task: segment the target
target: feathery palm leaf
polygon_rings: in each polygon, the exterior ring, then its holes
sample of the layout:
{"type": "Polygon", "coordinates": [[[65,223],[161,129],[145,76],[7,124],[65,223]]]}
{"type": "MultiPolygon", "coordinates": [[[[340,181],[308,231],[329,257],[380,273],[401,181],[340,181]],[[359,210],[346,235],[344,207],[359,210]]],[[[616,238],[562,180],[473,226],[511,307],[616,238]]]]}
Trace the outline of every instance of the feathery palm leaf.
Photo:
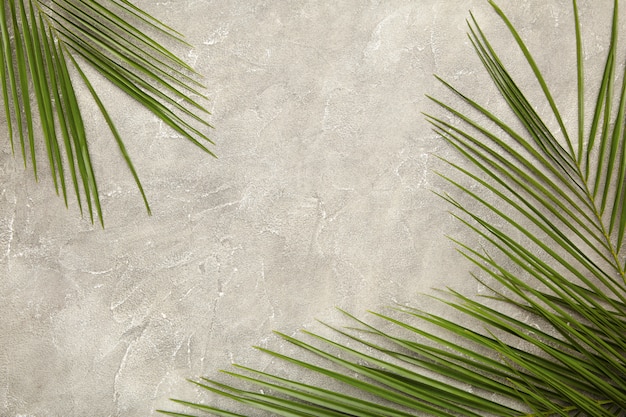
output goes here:
{"type": "Polygon", "coordinates": [[[144,32],[149,31],[166,39],[184,43],[180,34],[159,22],[126,0],[8,0],[0,5],[0,51],[1,55],[0,76],[8,134],[12,149],[19,148],[26,166],[29,158],[36,178],[39,172],[35,141],[41,131],[54,185],[68,204],[67,187],[73,187],[82,214],[84,201],[93,223],[94,211],[102,224],[103,215],[83,121],[75,92],[76,88],[72,73],[77,74],[92,96],[114,137],[142,195],[146,208],[150,212],[147,199],[122,139],[98,94],[81,66],[89,64],[116,86],[151,111],[181,136],[188,139],[210,154],[204,143],[211,142],[201,130],[210,125],[199,115],[209,113],[194,97],[205,98],[198,90],[202,87],[194,70],[144,32]]]}
{"type": "MultiPolygon", "coordinates": [[[[539,85],[559,129],[550,129],[511,76],[472,15],[468,34],[475,50],[514,116],[509,123],[441,79],[465,110],[460,110],[432,97],[433,102],[460,123],[455,124],[435,116],[426,115],[436,131],[465,157],[472,169],[448,161],[449,166],[478,187],[468,186],[449,175],[441,174],[463,197],[463,202],[449,194],[441,194],[456,210],[455,216],[487,244],[487,251],[459,241],[459,249],[482,273],[477,277],[492,293],[480,302],[450,289],[441,301],[479,324],[474,328],[415,308],[397,307],[392,314],[372,313],[398,330],[394,332],[347,315],[358,326],[347,330],[333,328],[343,339],[340,343],[306,331],[312,343],[281,334],[282,338],[329,361],[326,368],[261,348],[270,355],[362,391],[366,400],[243,367],[225,373],[237,379],[230,386],[207,378],[196,385],[244,404],[284,416],[406,416],[411,415],[454,416],[626,416],[626,282],[623,243],[626,226],[626,148],[626,76],[617,73],[618,0],[614,1],[610,46],[602,80],[591,114],[587,116],[581,33],[577,5],[574,1],[578,77],[578,121],[575,134],[565,122],[537,64],[511,22],[494,2],[489,2],[515,39],[539,85]],[[238,382],[259,387],[262,393],[234,387],[238,382]],[[364,349],[348,347],[357,341],[364,349]],[[439,332],[425,331],[423,327],[436,328],[439,332]]],[[[218,416],[236,415],[215,407],[179,402],[218,416]]]]}

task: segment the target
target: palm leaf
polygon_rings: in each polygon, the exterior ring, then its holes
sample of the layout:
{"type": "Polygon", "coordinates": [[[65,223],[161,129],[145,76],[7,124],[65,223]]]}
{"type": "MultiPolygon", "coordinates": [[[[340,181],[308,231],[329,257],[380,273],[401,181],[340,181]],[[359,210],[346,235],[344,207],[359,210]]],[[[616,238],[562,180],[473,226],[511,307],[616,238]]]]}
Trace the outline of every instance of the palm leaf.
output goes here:
{"type": "Polygon", "coordinates": [[[212,143],[203,131],[209,126],[204,117],[209,113],[198,101],[206,98],[199,91],[202,87],[194,70],[155,40],[154,36],[185,44],[179,33],[159,22],[125,0],[96,1],[92,0],[6,0],[0,8],[0,45],[3,60],[0,69],[0,80],[10,143],[13,151],[19,146],[25,165],[30,161],[36,179],[39,175],[36,139],[42,136],[55,189],[68,204],[67,187],[73,187],[81,214],[84,206],[92,222],[96,216],[103,224],[103,214],[85,129],[75,91],[76,87],[71,74],[76,73],[93,98],[105,120],[139,189],[148,213],[150,209],[146,195],[120,135],[91,81],[81,67],[89,65],[124,92],[147,108],[180,135],[213,156],[205,143],[212,143]],[[35,129],[39,118],[40,129],[35,129]]]}
{"type": "MultiPolygon", "coordinates": [[[[381,324],[375,325],[345,313],[354,324],[347,329],[332,328],[341,343],[306,331],[306,340],[279,334],[285,340],[327,361],[326,367],[261,348],[267,354],[346,387],[346,392],[361,391],[364,399],[244,367],[226,373],[235,378],[230,384],[205,378],[198,386],[247,406],[286,416],[375,416],[386,415],[485,416],[626,416],[626,281],[623,242],[626,225],[626,148],[626,76],[617,73],[619,0],[615,0],[608,53],[603,75],[591,113],[587,114],[581,32],[577,4],[574,0],[578,98],[578,119],[574,127],[567,125],[537,63],[506,15],[494,2],[489,2],[520,49],[543,94],[558,130],[552,130],[513,78],[473,16],[469,20],[469,38],[477,54],[512,115],[507,121],[442,79],[457,105],[431,97],[436,106],[459,123],[454,124],[439,116],[426,115],[434,130],[465,158],[468,167],[448,161],[446,167],[460,175],[441,174],[454,192],[440,194],[454,209],[454,216],[472,231],[485,248],[456,240],[461,253],[476,266],[475,278],[489,290],[489,295],[478,300],[450,289],[437,300],[467,318],[462,322],[401,305],[386,314],[372,313],[381,324]],[[241,383],[263,391],[236,388],[241,383]]],[[[204,411],[218,415],[227,411],[206,407],[204,411]]]]}

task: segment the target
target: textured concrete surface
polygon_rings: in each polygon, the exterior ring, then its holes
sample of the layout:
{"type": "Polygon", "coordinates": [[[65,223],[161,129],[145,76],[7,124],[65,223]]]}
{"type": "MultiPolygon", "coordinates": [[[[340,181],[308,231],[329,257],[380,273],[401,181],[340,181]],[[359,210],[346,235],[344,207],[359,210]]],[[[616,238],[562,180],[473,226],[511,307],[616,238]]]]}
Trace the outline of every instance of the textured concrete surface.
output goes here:
{"type": "MultiPolygon", "coordinates": [[[[444,234],[467,235],[446,213],[447,206],[431,192],[446,188],[431,170],[442,167],[433,154],[458,159],[431,131],[419,112],[436,110],[423,95],[447,96],[431,75],[437,73],[489,104],[498,101],[468,43],[465,22],[470,8],[532,94],[540,95],[499,19],[484,0],[341,1],[142,0],[135,3],[186,34],[194,50],[176,50],[205,77],[218,160],[203,155],[103,81],[96,82],[123,134],[155,213],[150,218],[104,124],[82,90],[107,223],[105,231],[80,218],[74,204],[66,211],[61,199],[55,197],[47,177],[39,185],[12,155],[7,140],[0,142],[0,416],[152,416],[157,408],[175,408],[167,398],[208,399],[184,379],[213,374],[233,361],[265,367],[270,361],[251,349],[251,345],[281,347],[270,331],[276,329],[292,335],[303,326],[314,326],[314,319],[339,320],[335,305],[357,313],[391,304],[421,302],[416,293],[449,285],[471,294],[476,290],[464,263],[444,234]]],[[[544,68],[560,103],[574,103],[572,8],[569,0],[502,0],[504,7],[544,68]]],[[[590,70],[604,51],[611,0],[579,2],[586,36],[585,50],[590,70]]],[[[573,121],[575,108],[565,105],[564,114],[573,121]]]]}

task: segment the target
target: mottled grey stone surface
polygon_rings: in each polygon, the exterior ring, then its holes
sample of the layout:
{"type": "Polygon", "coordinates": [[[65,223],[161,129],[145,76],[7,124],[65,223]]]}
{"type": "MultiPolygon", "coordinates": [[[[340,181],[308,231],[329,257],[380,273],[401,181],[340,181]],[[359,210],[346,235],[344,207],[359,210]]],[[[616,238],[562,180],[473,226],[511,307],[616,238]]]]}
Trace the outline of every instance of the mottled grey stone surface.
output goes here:
{"type": "MultiPolygon", "coordinates": [[[[12,154],[7,140],[0,141],[0,416],[153,416],[156,408],[177,408],[167,398],[209,399],[184,379],[211,374],[235,361],[264,367],[271,362],[249,346],[282,346],[270,333],[274,328],[293,335],[300,327],[315,326],[315,318],[341,324],[335,305],[357,314],[393,303],[423,303],[416,293],[448,285],[472,295],[477,290],[465,262],[444,235],[469,236],[446,212],[448,206],[431,192],[448,189],[432,170],[445,168],[433,155],[459,159],[431,130],[419,112],[437,112],[424,94],[448,97],[431,75],[437,73],[486,103],[499,102],[467,40],[465,21],[471,10],[534,98],[541,94],[498,17],[484,0],[341,1],[143,0],[134,3],[186,34],[194,50],[175,45],[176,51],[205,76],[217,161],[200,152],[99,78],[96,84],[124,136],[155,213],[147,217],[138,192],[103,121],[85,90],[81,93],[103,199],[106,224],[105,231],[80,218],[74,201],[67,211],[44,174],[39,184],[12,154]]],[[[569,0],[504,0],[499,2],[520,30],[544,70],[569,123],[574,120],[573,17],[569,0]]],[[[585,51],[590,71],[605,51],[611,0],[579,1],[586,38],[585,51]]]]}

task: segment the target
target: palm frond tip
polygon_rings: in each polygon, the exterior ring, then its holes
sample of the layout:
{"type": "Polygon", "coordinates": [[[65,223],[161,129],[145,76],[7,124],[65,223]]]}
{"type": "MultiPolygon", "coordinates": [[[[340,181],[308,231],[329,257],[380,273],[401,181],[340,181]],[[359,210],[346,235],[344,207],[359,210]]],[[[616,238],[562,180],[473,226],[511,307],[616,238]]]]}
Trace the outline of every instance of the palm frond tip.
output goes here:
{"type": "MultiPolygon", "coordinates": [[[[492,0],[491,6],[507,28],[538,83],[557,128],[551,128],[517,84],[473,16],[469,20],[469,38],[479,58],[510,111],[508,120],[441,79],[454,98],[455,106],[432,97],[434,105],[458,123],[447,122],[443,117],[426,115],[434,130],[465,158],[467,167],[449,160],[446,166],[460,175],[441,174],[455,192],[440,194],[454,207],[456,217],[487,245],[485,250],[470,243],[457,241],[460,252],[476,266],[476,278],[491,292],[478,300],[448,289],[440,301],[467,318],[462,322],[401,305],[388,314],[373,313],[380,324],[374,325],[345,313],[355,325],[347,330],[334,328],[340,342],[307,332],[307,340],[280,335],[285,340],[328,361],[326,367],[265,349],[261,350],[294,367],[309,370],[322,385],[288,380],[275,374],[244,367],[228,374],[235,378],[231,384],[206,379],[199,386],[240,403],[244,407],[259,408],[281,416],[391,416],[418,415],[445,416],[626,416],[626,280],[623,242],[626,226],[626,130],[626,76],[618,71],[619,0],[615,0],[607,58],[596,97],[590,100],[583,69],[582,33],[577,4],[574,0],[575,49],[578,119],[572,127],[567,124],[539,66],[510,20],[492,0]],[[364,393],[362,397],[323,388],[329,384],[364,393]],[[235,387],[243,383],[258,387],[258,391],[235,387]]],[[[219,415],[226,411],[206,410],[219,415]]]]}
{"type": "Polygon", "coordinates": [[[25,166],[31,164],[36,179],[39,175],[37,141],[42,138],[55,189],[68,204],[68,188],[73,188],[80,212],[86,211],[93,222],[96,216],[103,225],[103,214],[85,129],[75,91],[83,86],[87,88],[107,124],[138,187],[149,213],[148,201],[120,134],[82,66],[90,65],[117,87],[152,112],[181,136],[213,155],[205,144],[212,143],[203,131],[211,126],[205,119],[209,113],[198,100],[206,99],[199,90],[203,87],[193,69],[154,39],[158,37],[184,43],[179,34],[125,0],[6,0],[0,7],[0,80],[9,140],[13,151],[21,153],[25,166]],[[78,74],[82,86],[76,87],[72,73],[78,74]]]}

